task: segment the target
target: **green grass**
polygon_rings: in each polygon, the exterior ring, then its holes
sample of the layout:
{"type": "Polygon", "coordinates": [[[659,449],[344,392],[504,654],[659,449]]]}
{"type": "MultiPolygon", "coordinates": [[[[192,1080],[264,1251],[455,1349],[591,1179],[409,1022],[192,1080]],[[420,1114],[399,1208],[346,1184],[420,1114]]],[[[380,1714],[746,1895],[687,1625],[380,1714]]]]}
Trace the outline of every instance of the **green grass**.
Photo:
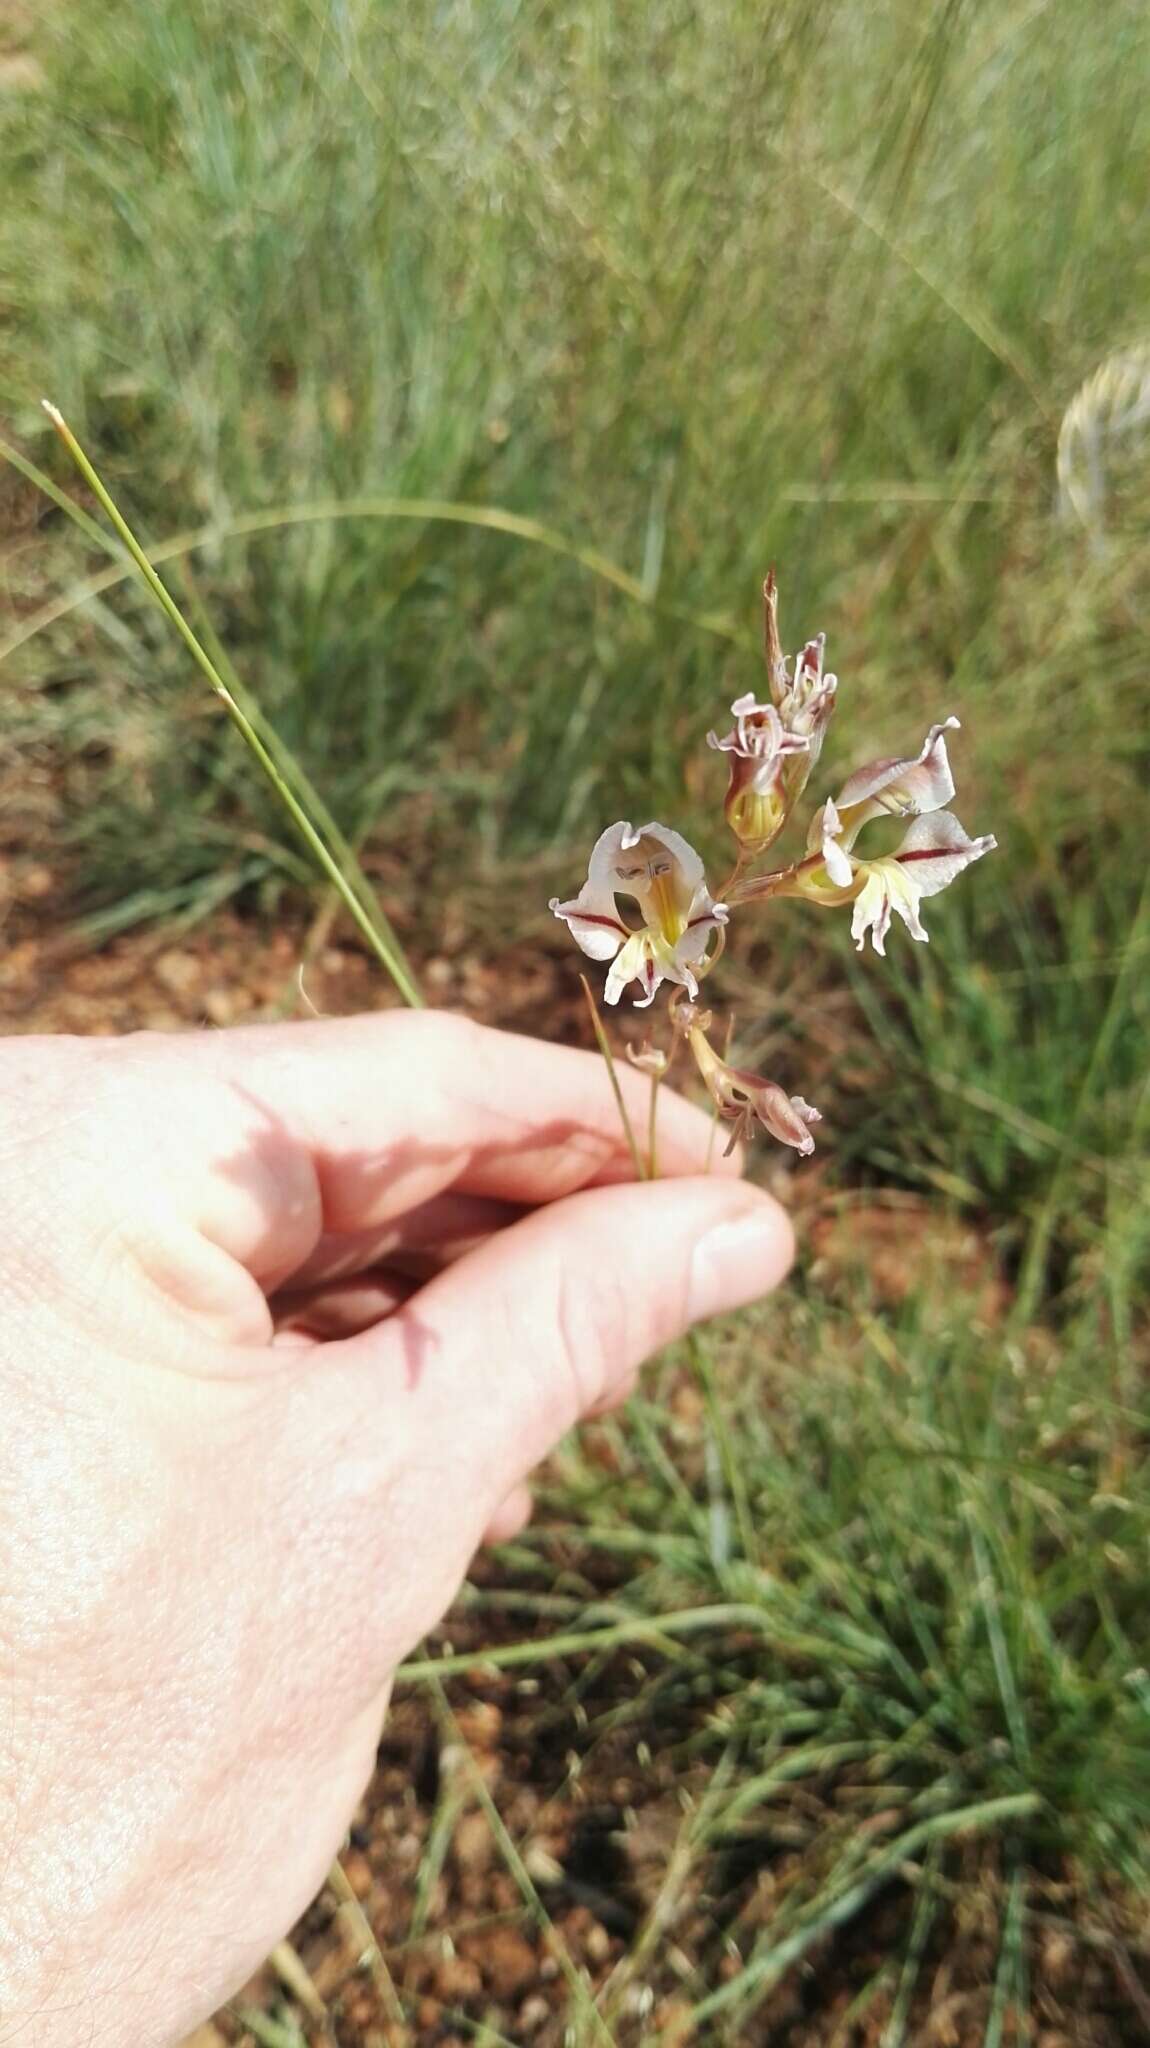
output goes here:
{"type": "Polygon", "coordinates": [[[696,1406],[682,1403],[684,1360],[671,1358],[640,1401],[558,1465],[546,1501],[547,1520],[510,1550],[497,1581],[464,1607],[475,1650],[458,1649],[437,1669],[543,1668],[554,1701],[566,1666],[575,1695],[595,1703],[578,1741],[583,1776],[621,1732],[657,1751],[661,1771],[698,1791],[703,1764],[712,1786],[693,1850],[712,1904],[711,1939],[685,1988],[660,1951],[646,1966],[660,1996],[685,1989],[707,2040],[756,2040],[755,2018],[787,1969],[816,1950],[838,1923],[866,1911],[895,1879],[937,1889],[945,1918],[965,1878],[989,1896],[1017,1870],[1022,1899],[1073,1876],[1082,1917],[1106,1925],[1108,1887],[1144,1891],[1150,1804],[1150,1690],[1147,1685],[1145,1416],[1128,1407],[1117,1364],[1102,1374],[1096,1319],[1086,1310],[1056,1343],[1042,1331],[1014,1338],[970,1288],[939,1267],[895,1309],[877,1310],[857,1276],[801,1282],[794,1298],[734,1327],[711,1348],[720,1401],[721,1456],[709,1459],[696,1406]],[[531,1650],[484,1648],[484,1622],[507,1608],[531,1650]],[[778,1904],[763,1927],[750,1909],[748,1873],[779,1875],[778,1904]],[[754,1555],[740,1537],[739,1495],[748,1508],[754,1555]],[[717,1976],[725,1952],[739,1967],[717,1976]]]}
{"type": "MultiPolygon", "coordinates": [[[[794,1891],[727,1977],[712,1956],[690,1996],[720,2041],[756,2024],[775,1971],[865,1905],[888,1847],[920,1874],[921,1911],[882,1991],[902,2027],[962,1857],[947,1828],[973,1811],[1000,1860],[1002,1945],[985,2024],[993,2044],[1025,1974],[1032,1874],[1071,1869],[1084,1890],[1147,1883],[1146,1279],[1150,905],[1144,884],[1150,521],[1145,229],[1132,172],[1147,148],[1145,21],[1123,0],[1080,14],[1029,0],[644,7],[588,0],[536,7],[281,0],[248,12],[219,0],[57,1],[26,37],[41,83],[0,95],[0,396],[5,436],[74,490],[36,401],[59,403],[149,545],[173,540],[164,574],[309,774],[368,871],[412,876],[387,902],[417,962],[448,899],[480,945],[560,945],[544,899],[577,883],[589,840],[612,817],[658,815],[691,831],[719,870],[721,773],[701,739],[757,676],[757,586],[778,564],[785,645],[823,625],[842,688],[816,791],[874,752],[901,751],[953,709],[959,816],[1001,847],[930,910],[933,945],[856,960],[840,919],[788,903],[722,969],[745,1051],[821,1105],[830,1189],[918,1195],[969,1229],[1007,1288],[1001,1311],[980,1321],[969,1280],[941,1268],[898,1308],[833,1270],[717,1350],[703,1424],[709,1458],[650,1400],[611,1432],[617,1488],[575,1455],[558,1467],[549,1508],[585,1561],[569,1601],[576,1636],[610,1558],[613,1623],[641,1626],[645,1677],[626,1710],[718,1773],[696,1851],[711,1860],[807,1777],[834,1820],[804,1849],[794,1891]],[[702,1607],[739,1610],[734,1621],[650,1647],[649,1624],[702,1607]],[[877,1843],[856,1818],[880,1789],[901,1818],[877,1843]]],[[[282,916],[312,885],[300,848],[174,639],[130,580],[99,587],[106,557],[12,472],[0,472],[12,649],[0,662],[8,846],[50,845],[75,915],[105,933],[166,908],[282,916]]],[[[545,1529],[505,1560],[506,1584],[532,1597],[552,1586],[554,1537],[545,1529]]]]}

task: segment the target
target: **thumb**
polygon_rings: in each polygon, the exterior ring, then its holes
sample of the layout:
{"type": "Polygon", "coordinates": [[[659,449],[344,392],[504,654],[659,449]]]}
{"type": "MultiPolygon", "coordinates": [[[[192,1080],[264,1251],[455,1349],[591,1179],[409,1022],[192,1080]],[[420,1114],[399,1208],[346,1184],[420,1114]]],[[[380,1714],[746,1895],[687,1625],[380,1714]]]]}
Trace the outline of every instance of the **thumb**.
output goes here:
{"type": "Polygon", "coordinates": [[[793,1235],[787,1215],[768,1195],[744,1183],[707,1177],[587,1190],[546,1206],[493,1237],[427,1286],[390,1320],[354,1343],[369,1346],[389,1383],[405,1382],[411,1399],[407,1423],[416,1463],[434,1485],[439,1511],[451,1499],[477,1538],[495,1510],[576,1421],[626,1398],[642,1361],[701,1319],[744,1305],[774,1288],[792,1263],[793,1235]]]}

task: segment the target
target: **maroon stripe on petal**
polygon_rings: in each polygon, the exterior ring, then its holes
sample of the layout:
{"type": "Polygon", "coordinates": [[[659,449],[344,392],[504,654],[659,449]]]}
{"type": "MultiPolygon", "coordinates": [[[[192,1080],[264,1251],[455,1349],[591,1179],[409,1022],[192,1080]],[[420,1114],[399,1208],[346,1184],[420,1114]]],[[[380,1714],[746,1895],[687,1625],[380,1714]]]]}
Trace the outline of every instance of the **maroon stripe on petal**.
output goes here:
{"type": "Polygon", "coordinates": [[[578,910],[562,913],[566,921],[578,921],[600,926],[622,933],[626,938],[632,935],[622,923],[607,916],[578,910]]]}

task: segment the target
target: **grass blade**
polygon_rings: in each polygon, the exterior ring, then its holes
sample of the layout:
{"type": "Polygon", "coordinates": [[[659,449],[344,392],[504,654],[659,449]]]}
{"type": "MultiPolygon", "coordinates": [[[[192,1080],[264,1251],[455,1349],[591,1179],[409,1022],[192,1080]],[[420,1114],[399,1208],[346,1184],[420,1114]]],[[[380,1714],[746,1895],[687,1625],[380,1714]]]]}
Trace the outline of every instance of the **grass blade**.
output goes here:
{"type": "Polygon", "coordinates": [[[183,615],[58,409],[45,400],[44,407],[77,467],[109,517],[146,586],[181,638],[227,712],[329,882],[339,895],[367,943],[388,972],[405,1003],[421,1008],[424,999],[396,939],[389,929],[376,927],[304,805],[290,786],[267,743],[223,679],[215,663],[183,615]]]}

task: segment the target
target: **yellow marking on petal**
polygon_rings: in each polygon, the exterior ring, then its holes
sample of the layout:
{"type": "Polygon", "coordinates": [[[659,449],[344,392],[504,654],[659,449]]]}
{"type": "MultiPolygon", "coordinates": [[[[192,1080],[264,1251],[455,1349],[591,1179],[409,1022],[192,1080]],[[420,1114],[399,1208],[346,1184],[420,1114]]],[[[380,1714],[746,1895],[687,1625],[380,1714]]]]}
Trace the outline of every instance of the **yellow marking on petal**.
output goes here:
{"type": "Polygon", "coordinates": [[[777,788],[761,796],[749,787],[732,797],[727,810],[728,824],[741,844],[748,846],[767,845],[777,836],[786,820],[788,805],[786,798],[777,788]]]}
{"type": "Polygon", "coordinates": [[[851,884],[841,885],[833,880],[823,862],[809,866],[801,866],[788,893],[804,896],[809,900],[834,907],[850,902],[859,894],[864,882],[864,864],[855,861],[851,884]]]}
{"type": "Polygon", "coordinates": [[[677,894],[674,874],[670,871],[652,877],[647,890],[647,922],[655,928],[668,946],[674,947],[686,929],[687,918],[677,894]]]}

